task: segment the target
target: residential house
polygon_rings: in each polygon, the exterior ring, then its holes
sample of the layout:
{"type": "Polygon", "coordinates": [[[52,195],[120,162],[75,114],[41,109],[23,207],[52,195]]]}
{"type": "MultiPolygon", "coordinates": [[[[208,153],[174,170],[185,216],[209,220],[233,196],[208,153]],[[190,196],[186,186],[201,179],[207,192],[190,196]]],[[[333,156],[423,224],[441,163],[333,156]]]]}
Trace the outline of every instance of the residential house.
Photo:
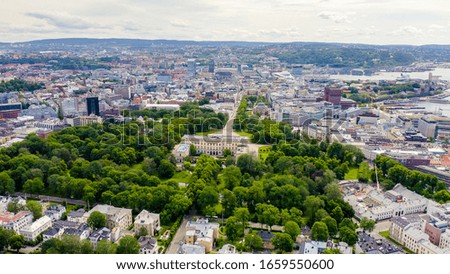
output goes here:
{"type": "Polygon", "coordinates": [[[81,208],[75,211],[70,211],[67,215],[67,220],[71,222],[80,223],[84,222],[83,221],[83,217],[86,212],[83,208],[81,208]]]}
{"type": "Polygon", "coordinates": [[[49,207],[48,207],[45,212],[45,215],[51,218],[52,220],[53,221],[60,220],[65,212],[66,212],[66,208],[64,206],[60,205],[54,205],[49,207]]]}
{"type": "Polygon", "coordinates": [[[218,238],[218,234],[219,224],[217,223],[211,223],[206,219],[199,219],[196,221],[189,221],[186,225],[186,229],[185,240],[186,244],[196,245],[200,245],[205,247],[205,251],[208,253],[212,251],[214,247],[214,241],[218,238]]]}
{"type": "Polygon", "coordinates": [[[111,230],[105,227],[98,229],[92,233],[91,234],[89,237],[89,239],[92,244],[94,249],[98,248],[97,247],[97,243],[103,240],[107,240],[113,242],[111,231],[111,230]]]}
{"type": "Polygon", "coordinates": [[[138,240],[140,247],[139,255],[140,254],[158,254],[158,250],[159,248],[157,243],[157,239],[154,238],[150,236],[141,236],[138,240]]]}
{"type": "Polygon", "coordinates": [[[63,234],[64,230],[63,228],[59,228],[51,227],[42,233],[44,242],[51,239],[55,238],[56,239],[60,239],[61,235],[63,234]]]}
{"type": "Polygon", "coordinates": [[[236,247],[233,245],[229,244],[225,244],[218,252],[218,254],[236,254],[236,247]]]}
{"type": "Polygon", "coordinates": [[[186,244],[182,244],[184,245],[181,245],[178,251],[179,254],[206,254],[206,250],[204,246],[198,245],[186,244]]]}
{"type": "Polygon", "coordinates": [[[327,242],[317,241],[304,241],[300,243],[299,248],[299,254],[309,254],[307,255],[314,254],[322,254],[327,247],[327,242]]]}
{"type": "Polygon", "coordinates": [[[160,224],[160,214],[152,213],[151,213],[146,210],[142,210],[136,217],[134,223],[134,229],[136,234],[138,234],[143,228],[147,230],[147,235],[152,236],[154,236],[161,229],[160,224]]]}
{"type": "Polygon", "coordinates": [[[91,230],[87,224],[83,223],[84,224],[80,224],[77,228],[70,228],[64,229],[63,235],[70,235],[78,237],[81,240],[88,239],[89,236],[91,232],[91,230]]]}

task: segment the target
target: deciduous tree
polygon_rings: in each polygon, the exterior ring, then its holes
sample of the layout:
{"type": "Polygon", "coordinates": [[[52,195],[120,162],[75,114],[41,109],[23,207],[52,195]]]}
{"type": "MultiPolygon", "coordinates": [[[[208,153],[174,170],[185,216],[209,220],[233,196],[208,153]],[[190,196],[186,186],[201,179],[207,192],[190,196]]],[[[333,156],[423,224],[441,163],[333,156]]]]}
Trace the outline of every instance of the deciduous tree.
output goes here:
{"type": "Polygon", "coordinates": [[[327,225],[323,222],[315,222],[311,230],[311,239],[319,241],[327,241],[329,237],[329,233],[327,225]]]}
{"type": "Polygon", "coordinates": [[[87,221],[87,223],[92,229],[96,229],[100,228],[105,227],[107,223],[105,215],[98,211],[95,211],[91,213],[87,221]]]}
{"type": "Polygon", "coordinates": [[[294,242],[289,234],[285,233],[276,233],[274,237],[271,240],[271,241],[274,246],[276,250],[284,252],[291,252],[293,249],[293,244],[294,242]]]}
{"type": "Polygon", "coordinates": [[[117,254],[139,254],[140,246],[136,238],[132,237],[134,236],[126,235],[128,236],[124,236],[119,242],[119,244],[117,248],[117,254]]]}
{"type": "Polygon", "coordinates": [[[26,204],[26,206],[31,213],[33,214],[33,219],[36,220],[42,217],[43,213],[41,212],[43,211],[42,204],[37,201],[29,200],[26,204]]]}
{"type": "Polygon", "coordinates": [[[288,221],[284,226],[284,232],[290,235],[293,241],[295,242],[297,237],[301,232],[301,230],[297,223],[296,223],[292,221],[288,221]]]}

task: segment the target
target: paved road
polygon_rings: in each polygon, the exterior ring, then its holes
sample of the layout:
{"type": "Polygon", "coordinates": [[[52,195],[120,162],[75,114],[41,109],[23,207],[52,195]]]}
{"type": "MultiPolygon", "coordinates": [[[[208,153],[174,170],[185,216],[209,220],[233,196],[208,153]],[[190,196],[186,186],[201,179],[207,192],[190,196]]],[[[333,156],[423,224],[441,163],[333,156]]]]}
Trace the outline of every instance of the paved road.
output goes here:
{"type": "Polygon", "coordinates": [[[186,232],[186,225],[190,218],[192,218],[192,216],[186,216],[188,217],[184,217],[179,228],[173,238],[167,250],[166,249],[166,254],[177,254],[177,252],[180,246],[180,241],[184,241],[184,237],[186,232]]]}
{"type": "MultiPolygon", "coordinates": [[[[260,223],[249,222],[248,225],[248,227],[258,229],[268,229],[268,226],[264,224],[264,225],[260,223]]],[[[271,227],[271,231],[283,231],[283,226],[275,225],[271,227]]]]}
{"type": "Polygon", "coordinates": [[[233,127],[234,120],[236,117],[237,111],[239,107],[243,95],[240,92],[236,94],[235,103],[235,105],[231,113],[229,113],[229,118],[227,122],[227,123],[223,129],[222,134],[224,136],[239,136],[238,134],[234,132],[233,127]]]}
{"type": "Polygon", "coordinates": [[[87,206],[86,202],[82,200],[69,199],[65,198],[58,197],[45,195],[39,195],[31,194],[20,192],[16,192],[12,195],[16,196],[20,196],[24,198],[28,198],[39,199],[45,201],[60,203],[65,203],[78,205],[87,206]]]}

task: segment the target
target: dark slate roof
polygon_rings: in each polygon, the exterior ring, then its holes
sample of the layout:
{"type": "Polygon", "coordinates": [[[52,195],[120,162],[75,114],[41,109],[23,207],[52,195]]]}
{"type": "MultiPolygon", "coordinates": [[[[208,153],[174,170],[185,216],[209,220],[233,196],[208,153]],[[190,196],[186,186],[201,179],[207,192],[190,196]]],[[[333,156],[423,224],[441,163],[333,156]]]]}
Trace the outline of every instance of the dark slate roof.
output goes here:
{"type": "Polygon", "coordinates": [[[260,231],[256,233],[258,234],[257,235],[261,237],[263,241],[267,242],[271,240],[274,236],[275,235],[267,231],[260,231]]]}
{"type": "Polygon", "coordinates": [[[59,233],[59,230],[61,229],[54,228],[52,227],[43,232],[43,236],[47,236],[52,237],[59,233]]]}

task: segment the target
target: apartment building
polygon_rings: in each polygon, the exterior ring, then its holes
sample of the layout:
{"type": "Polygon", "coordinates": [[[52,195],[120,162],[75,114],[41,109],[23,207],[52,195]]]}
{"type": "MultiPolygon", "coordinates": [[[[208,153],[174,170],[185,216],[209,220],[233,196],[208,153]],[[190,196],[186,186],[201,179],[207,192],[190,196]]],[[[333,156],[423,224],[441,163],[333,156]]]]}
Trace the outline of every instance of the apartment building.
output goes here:
{"type": "Polygon", "coordinates": [[[31,224],[29,224],[22,228],[19,232],[22,236],[23,235],[26,241],[35,241],[39,235],[48,229],[52,226],[52,222],[51,218],[47,216],[43,216],[31,224]]]}
{"type": "Polygon", "coordinates": [[[15,214],[8,212],[1,214],[0,215],[0,226],[5,229],[7,229],[14,230],[17,234],[23,228],[28,225],[32,223],[32,221],[33,217],[31,212],[27,211],[21,211],[16,214],[15,214]]]}
{"type": "Polygon", "coordinates": [[[92,212],[97,211],[105,215],[107,222],[107,227],[113,230],[116,226],[122,230],[127,230],[131,226],[132,222],[132,209],[118,208],[108,205],[97,205],[88,212],[83,215],[83,222],[86,222],[92,212]]]}
{"type": "Polygon", "coordinates": [[[160,214],[153,213],[149,212],[146,210],[142,210],[136,217],[134,223],[134,229],[136,234],[139,233],[142,228],[146,229],[147,232],[149,236],[154,236],[161,229],[160,222],[160,214]]]}

